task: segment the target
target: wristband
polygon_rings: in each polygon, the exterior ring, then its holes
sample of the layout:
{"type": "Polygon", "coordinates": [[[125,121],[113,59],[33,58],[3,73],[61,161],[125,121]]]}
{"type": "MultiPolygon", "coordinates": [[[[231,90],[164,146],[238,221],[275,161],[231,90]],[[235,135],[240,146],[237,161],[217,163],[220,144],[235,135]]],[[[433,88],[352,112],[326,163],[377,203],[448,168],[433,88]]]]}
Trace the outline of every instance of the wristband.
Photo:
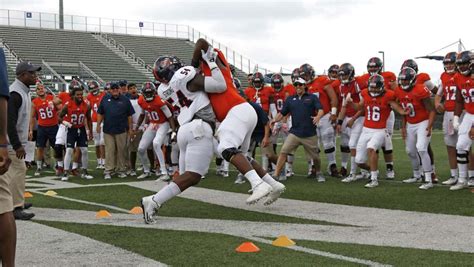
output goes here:
{"type": "Polygon", "coordinates": [[[7,148],[8,147],[8,143],[6,144],[0,144],[0,148],[7,148]]]}
{"type": "Polygon", "coordinates": [[[337,123],[338,125],[342,125],[343,124],[343,120],[338,120],[337,123]]]}
{"type": "Polygon", "coordinates": [[[332,107],[331,110],[331,115],[336,115],[337,113],[337,108],[336,107],[332,107]]]}

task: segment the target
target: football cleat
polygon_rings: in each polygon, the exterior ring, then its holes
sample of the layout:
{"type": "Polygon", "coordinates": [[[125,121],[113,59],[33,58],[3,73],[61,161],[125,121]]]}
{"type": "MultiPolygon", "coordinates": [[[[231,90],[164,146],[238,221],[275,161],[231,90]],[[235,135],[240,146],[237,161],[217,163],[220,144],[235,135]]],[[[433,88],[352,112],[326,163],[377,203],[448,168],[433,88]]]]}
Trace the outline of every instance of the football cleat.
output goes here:
{"type": "Polygon", "coordinates": [[[317,181],[318,183],[322,183],[326,181],[325,177],[320,173],[318,174],[317,175],[317,181]]]}
{"type": "Polygon", "coordinates": [[[363,179],[370,179],[371,176],[369,172],[367,171],[361,171],[361,173],[356,175],[355,176],[353,181],[355,181],[363,179]]]}
{"type": "Polygon", "coordinates": [[[442,185],[454,185],[456,184],[458,179],[455,177],[451,176],[448,180],[442,182],[442,185]]]}
{"type": "Polygon", "coordinates": [[[110,173],[105,173],[104,175],[104,179],[107,180],[112,178],[110,173]]]}
{"type": "Polygon", "coordinates": [[[131,170],[130,172],[130,176],[137,176],[137,174],[135,170],[131,170]]]}
{"type": "Polygon", "coordinates": [[[67,173],[64,173],[62,177],[61,176],[61,181],[68,181],[69,177],[67,173]]]}
{"type": "Polygon", "coordinates": [[[345,178],[340,181],[344,183],[349,183],[356,180],[355,177],[355,175],[353,174],[351,174],[345,178]]]}
{"type": "Polygon", "coordinates": [[[171,177],[166,173],[161,173],[158,177],[156,181],[160,181],[167,182],[171,180],[171,177]]]}
{"type": "Polygon", "coordinates": [[[431,188],[433,188],[433,184],[428,182],[429,183],[425,183],[418,187],[419,189],[423,190],[427,190],[431,188]]]}
{"type": "Polygon", "coordinates": [[[139,177],[138,175],[137,179],[144,179],[149,177],[152,175],[148,172],[146,172],[142,173],[139,177]]]}
{"type": "Polygon", "coordinates": [[[90,180],[88,179],[93,179],[93,176],[89,174],[88,173],[85,169],[81,175],[81,178],[87,179],[90,180]]]}
{"type": "Polygon", "coordinates": [[[451,191],[455,191],[463,189],[468,187],[467,182],[458,181],[455,185],[451,186],[450,189],[451,191]]]}
{"type": "Polygon", "coordinates": [[[229,171],[226,171],[222,170],[221,173],[223,177],[229,177],[229,171]]]}
{"type": "Polygon", "coordinates": [[[126,178],[127,176],[127,174],[122,172],[121,171],[118,175],[118,178],[126,178]]]}
{"type": "Polygon", "coordinates": [[[155,218],[155,214],[156,212],[160,207],[160,205],[153,200],[153,195],[151,196],[143,197],[141,201],[141,204],[143,212],[143,217],[146,224],[152,224],[156,222],[155,218]]]}
{"type": "Polygon", "coordinates": [[[378,186],[379,185],[377,180],[372,180],[371,182],[366,184],[365,187],[366,188],[374,188],[378,186]]]}
{"type": "Polygon", "coordinates": [[[239,173],[234,182],[236,184],[242,184],[246,182],[245,179],[244,175],[243,175],[239,173]]]}
{"type": "Polygon", "coordinates": [[[271,204],[275,202],[285,190],[287,188],[281,183],[277,182],[276,181],[272,187],[273,188],[272,190],[266,199],[264,203],[266,206],[271,204]]]}
{"type": "Polygon", "coordinates": [[[403,183],[413,183],[422,182],[422,178],[420,177],[416,178],[418,177],[414,177],[410,178],[403,180],[403,183]]]}
{"type": "Polygon", "coordinates": [[[273,189],[269,184],[263,181],[260,183],[252,188],[252,194],[251,196],[247,198],[246,203],[249,205],[257,203],[259,200],[265,197],[270,194],[273,189]]]}
{"type": "Polygon", "coordinates": [[[395,174],[394,170],[387,170],[386,175],[386,179],[391,180],[393,180],[395,178],[395,174]]]}
{"type": "Polygon", "coordinates": [[[468,184],[468,187],[474,187],[474,177],[470,177],[467,184],[468,184]]]}
{"type": "Polygon", "coordinates": [[[40,176],[41,174],[41,170],[39,167],[37,170],[36,168],[36,172],[35,170],[34,176],[40,176]]]}

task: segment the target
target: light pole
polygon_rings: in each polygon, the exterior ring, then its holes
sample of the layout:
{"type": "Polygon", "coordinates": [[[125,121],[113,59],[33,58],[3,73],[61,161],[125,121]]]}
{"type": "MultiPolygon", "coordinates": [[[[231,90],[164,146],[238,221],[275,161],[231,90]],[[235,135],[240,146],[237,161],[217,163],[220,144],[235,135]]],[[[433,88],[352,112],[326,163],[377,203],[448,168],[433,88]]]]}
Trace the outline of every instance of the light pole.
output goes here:
{"type": "Polygon", "coordinates": [[[382,54],[382,60],[383,66],[382,71],[385,71],[385,55],[384,51],[379,51],[377,52],[382,54]]]}

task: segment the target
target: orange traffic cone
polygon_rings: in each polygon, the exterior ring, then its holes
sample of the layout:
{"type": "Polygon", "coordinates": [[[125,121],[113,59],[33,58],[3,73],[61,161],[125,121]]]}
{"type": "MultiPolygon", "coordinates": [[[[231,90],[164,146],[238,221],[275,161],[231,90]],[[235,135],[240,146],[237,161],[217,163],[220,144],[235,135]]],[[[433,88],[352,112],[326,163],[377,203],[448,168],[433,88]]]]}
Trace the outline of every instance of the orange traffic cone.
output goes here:
{"type": "Polygon", "coordinates": [[[112,215],[106,210],[100,210],[100,211],[96,213],[96,217],[97,219],[111,217],[112,215]]]}
{"type": "Polygon", "coordinates": [[[287,236],[283,235],[281,236],[280,236],[272,242],[272,245],[276,246],[285,247],[292,246],[296,244],[293,240],[289,239],[287,236]]]}
{"type": "Polygon", "coordinates": [[[256,245],[251,242],[245,242],[236,248],[236,252],[246,253],[249,252],[259,252],[260,250],[256,245]]]}
{"type": "Polygon", "coordinates": [[[141,207],[137,206],[133,208],[128,212],[131,214],[141,214],[143,213],[143,209],[141,207]]]}
{"type": "Polygon", "coordinates": [[[30,198],[34,196],[29,192],[24,192],[24,198],[30,198]]]}

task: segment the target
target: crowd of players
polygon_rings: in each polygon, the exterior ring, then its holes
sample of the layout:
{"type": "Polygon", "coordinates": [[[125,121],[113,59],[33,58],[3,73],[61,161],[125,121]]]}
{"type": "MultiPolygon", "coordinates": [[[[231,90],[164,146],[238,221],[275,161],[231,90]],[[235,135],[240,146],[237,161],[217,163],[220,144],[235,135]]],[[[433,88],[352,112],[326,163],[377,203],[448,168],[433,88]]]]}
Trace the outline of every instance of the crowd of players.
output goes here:
{"type": "MultiPolygon", "coordinates": [[[[118,172],[119,177],[136,176],[135,162],[138,156],[142,173],[136,177],[142,179],[151,176],[154,171],[160,180],[172,182],[157,194],[143,199],[146,223],[153,221],[154,211],[167,200],[198,182],[207,172],[214,152],[217,158],[217,174],[229,177],[229,161],[240,171],[236,184],[249,179],[253,192],[247,201],[250,205],[267,195],[266,204],[272,204],[286,188],[280,182],[293,175],[294,156],[290,153],[286,158],[285,171],[277,171],[273,177],[269,174],[277,164],[276,144],[279,137],[291,135],[292,121],[288,115],[275,122],[288,97],[297,97],[296,87],[303,86],[306,94],[315,94],[318,98],[324,114],[317,123],[318,145],[327,157],[327,171],[331,176],[341,178],[341,182],[351,182],[361,179],[369,180],[365,187],[371,188],[378,186],[379,173],[378,160],[379,149],[383,154],[386,165],[386,179],[395,179],[392,143],[392,137],[395,120],[394,110],[402,116],[401,133],[412,165],[413,175],[403,180],[406,184],[422,182],[420,189],[432,188],[438,177],[448,177],[441,184],[449,185],[451,190],[459,190],[474,185],[474,162],[471,158],[470,148],[474,134],[471,130],[474,122],[474,63],[472,52],[448,53],[443,60],[444,70],[439,88],[432,82],[428,74],[419,71],[416,62],[411,59],[404,61],[397,78],[393,72],[383,71],[383,63],[377,56],[368,60],[366,74],[356,77],[354,67],[349,63],[330,66],[327,75],[316,75],[312,65],[304,64],[291,73],[291,83],[286,84],[282,74],[273,74],[269,86],[265,82],[265,76],[259,72],[248,75],[249,88],[240,88],[240,82],[232,76],[232,67],[219,50],[211,48],[203,39],[197,42],[191,66],[185,66],[174,56],[160,56],[154,66],[155,83],[148,82],[139,87],[124,81],[108,83],[103,90],[97,81],[84,83],[74,80],[69,84],[69,92],[61,92],[56,96],[49,93],[40,81],[36,84],[36,97],[32,102],[30,138],[36,137],[36,175],[40,175],[47,145],[54,148],[57,174],[65,182],[70,175],[80,175],[87,180],[93,178],[88,172],[88,140],[93,140],[96,147],[97,169],[103,169],[108,158],[104,150],[104,140],[97,114],[102,98],[114,87],[120,87],[120,92],[130,99],[135,112],[127,143],[127,172],[118,172]],[[257,122],[254,109],[249,109],[246,101],[257,103],[266,113],[269,119],[270,137],[273,145],[262,149],[262,165],[253,160],[250,136],[257,122]],[[434,156],[430,146],[431,132],[436,113],[443,113],[443,130],[450,168],[450,175],[435,173],[434,156]],[[336,135],[340,136],[340,168],[336,162],[336,135]],[[87,91],[87,99],[82,98],[87,91]]],[[[315,170],[313,160],[308,156],[308,177],[318,178],[319,183],[326,181],[320,170],[315,170]]],[[[110,179],[114,173],[105,173],[104,179],[110,179]]]]}

